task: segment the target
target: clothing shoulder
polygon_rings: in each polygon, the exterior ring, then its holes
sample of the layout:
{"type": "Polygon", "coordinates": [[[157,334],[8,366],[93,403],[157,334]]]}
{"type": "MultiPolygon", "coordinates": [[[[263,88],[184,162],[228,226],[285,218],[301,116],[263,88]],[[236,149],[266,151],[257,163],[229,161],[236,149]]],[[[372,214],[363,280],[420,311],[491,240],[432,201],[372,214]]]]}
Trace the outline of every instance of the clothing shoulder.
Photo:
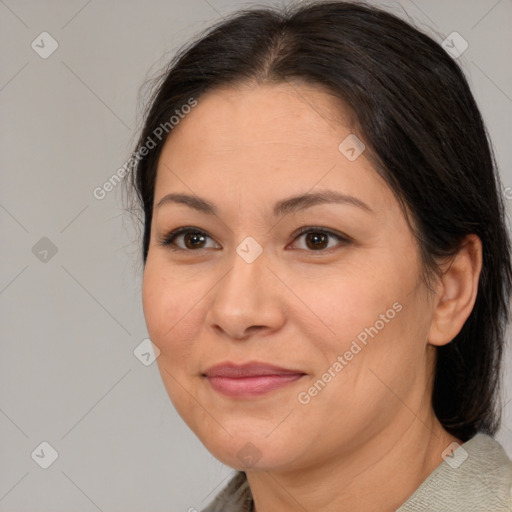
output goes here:
{"type": "Polygon", "coordinates": [[[227,484],[225,488],[221,491],[207,507],[201,510],[201,512],[251,512],[252,508],[252,497],[246,476],[244,472],[238,471],[227,484]]]}
{"type": "Polygon", "coordinates": [[[511,496],[512,478],[512,462],[503,448],[494,438],[482,433],[478,433],[471,439],[459,447],[438,466],[423,482],[418,488],[395,512],[444,512],[448,509],[452,512],[479,512],[483,510],[497,512],[512,512],[512,500],[511,496]]]}

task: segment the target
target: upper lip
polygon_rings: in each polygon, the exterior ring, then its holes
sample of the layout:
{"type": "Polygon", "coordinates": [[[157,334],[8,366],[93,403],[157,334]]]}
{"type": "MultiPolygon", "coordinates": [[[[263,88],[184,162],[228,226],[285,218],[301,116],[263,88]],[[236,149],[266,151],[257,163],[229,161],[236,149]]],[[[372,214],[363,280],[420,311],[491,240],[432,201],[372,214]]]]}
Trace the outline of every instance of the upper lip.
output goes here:
{"type": "Polygon", "coordinates": [[[304,374],[304,372],[296,369],[289,369],[262,362],[250,362],[241,364],[237,364],[230,362],[224,362],[213,366],[204,371],[203,375],[210,377],[221,377],[238,378],[268,375],[304,374]]]}

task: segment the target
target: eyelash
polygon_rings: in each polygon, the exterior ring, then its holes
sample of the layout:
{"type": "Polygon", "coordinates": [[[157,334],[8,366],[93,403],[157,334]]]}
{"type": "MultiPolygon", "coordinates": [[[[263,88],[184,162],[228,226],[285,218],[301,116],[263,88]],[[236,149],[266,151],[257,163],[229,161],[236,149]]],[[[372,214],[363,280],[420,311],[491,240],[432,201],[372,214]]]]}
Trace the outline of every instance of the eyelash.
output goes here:
{"type": "MultiPolygon", "coordinates": [[[[197,228],[190,226],[185,226],[176,229],[168,233],[158,240],[158,244],[174,251],[194,252],[208,249],[209,248],[189,249],[185,249],[177,246],[173,240],[182,234],[192,233],[202,235],[211,238],[206,232],[197,228]]],[[[339,249],[342,246],[350,244],[352,241],[349,237],[339,234],[318,226],[301,228],[294,236],[294,241],[301,236],[308,233],[319,233],[326,234],[337,239],[339,243],[338,245],[325,249],[314,250],[300,249],[311,253],[329,253],[333,250],[339,249]]]]}

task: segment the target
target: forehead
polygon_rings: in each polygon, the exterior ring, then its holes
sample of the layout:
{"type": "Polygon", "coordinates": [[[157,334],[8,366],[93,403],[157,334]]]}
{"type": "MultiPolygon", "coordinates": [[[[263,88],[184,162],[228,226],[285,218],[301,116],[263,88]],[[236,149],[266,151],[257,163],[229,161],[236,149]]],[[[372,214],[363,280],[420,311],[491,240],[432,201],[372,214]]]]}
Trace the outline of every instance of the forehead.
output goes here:
{"type": "Polygon", "coordinates": [[[197,99],[198,104],[174,127],[165,144],[158,163],[155,202],[164,194],[177,189],[182,192],[201,195],[218,194],[220,183],[224,193],[249,194],[263,198],[274,192],[281,197],[306,192],[316,185],[329,186],[341,192],[353,194],[374,192],[381,195],[381,200],[388,201],[390,191],[363,152],[356,160],[350,160],[340,149],[340,143],[355,135],[353,127],[353,113],[331,94],[319,87],[301,83],[283,83],[270,85],[248,85],[213,90],[197,99]]]}
{"type": "Polygon", "coordinates": [[[265,144],[287,144],[299,146],[306,142],[308,146],[331,147],[333,140],[325,138],[328,132],[336,141],[343,131],[352,132],[351,124],[354,116],[348,107],[344,106],[340,100],[322,88],[300,82],[287,82],[276,84],[247,84],[235,87],[223,87],[206,93],[198,99],[198,104],[172,132],[172,138],[189,139],[192,135],[195,142],[204,146],[215,146],[218,151],[230,148],[229,144],[250,146],[265,144]],[[194,127],[194,135],[188,129],[192,123],[194,127]]]}

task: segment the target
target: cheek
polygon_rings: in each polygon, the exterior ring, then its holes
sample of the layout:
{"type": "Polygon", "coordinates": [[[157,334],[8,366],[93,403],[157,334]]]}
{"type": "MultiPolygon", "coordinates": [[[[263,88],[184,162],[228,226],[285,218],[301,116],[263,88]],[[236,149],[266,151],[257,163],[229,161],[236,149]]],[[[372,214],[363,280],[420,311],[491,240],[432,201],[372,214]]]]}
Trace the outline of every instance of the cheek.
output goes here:
{"type": "Polygon", "coordinates": [[[364,340],[365,329],[373,328],[376,322],[379,331],[393,321],[398,312],[392,307],[403,295],[399,287],[388,279],[379,278],[363,270],[353,268],[350,272],[343,270],[333,272],[330,276],[322,275],[315,280],[305,279],[296,280],[295,295],[303,301],[295,301],[297,305],[293,318],[301,323],[301,328],[320,350],[332,353],[348,350],[351,341],[361,333],[364,340]],[[384,320],[379,316],[384,314],[384,320]]]}
{"type": "Polygon", "coordinates": [[[365,262],[365,266],[353,264],[351,269],[334,273],[331,278],[301,279],[296,281],[297,286],[294,290],[310,308],[302,308],[302,316],[297,308],[292,317],[300,321],[300,330],[312,343],[311,359],[316,379],[324,375],[329,381],[329,369],[337,375],[332,390],[339,386],[350,389],[351,395],[357,401],[378,394],[387,394],[385,386],[378,378],[400,389],[414,379],[414,374],[421,366],[425,350],[424,339],[427,333],[429,312],[418,282],[418,274],[413,264],[400,265],[398,261],[383,257],[379,261],[365,262]],[[343,358],[340,364],[339,355],[343,358]]]}
{"type": "Polygon", "coordinates": [[[162,267],[149,259],[145,269],[142,290],[142,297],[144,314],[149,335],[152,341],[159,349],[165,360],[172,354],[173,366],[185,359],[201,326],[202,309],[201,300],[205,293],[205,284],[181,281],[171,278],[172,270],[163,273],[162,267]]]}
{"type": "Polygon", "coordinates": [[[171,277],[173,270],[148,257],[145,269],[142,290],[142,298],[145,319],[150,340],[161,350],[156,362],[164,385],[171,401],[186,423],[194,430],[193,418],[198,416],[204,421],[203,413],[186,390],[189,386],[191,376],[197,372],[196,366],[197,358],[193,353],[201,322],[201,302],[198,303],[201,292],[204,296],[204,287],[192,286],[190,281],[179,281],[171,277]]]}

